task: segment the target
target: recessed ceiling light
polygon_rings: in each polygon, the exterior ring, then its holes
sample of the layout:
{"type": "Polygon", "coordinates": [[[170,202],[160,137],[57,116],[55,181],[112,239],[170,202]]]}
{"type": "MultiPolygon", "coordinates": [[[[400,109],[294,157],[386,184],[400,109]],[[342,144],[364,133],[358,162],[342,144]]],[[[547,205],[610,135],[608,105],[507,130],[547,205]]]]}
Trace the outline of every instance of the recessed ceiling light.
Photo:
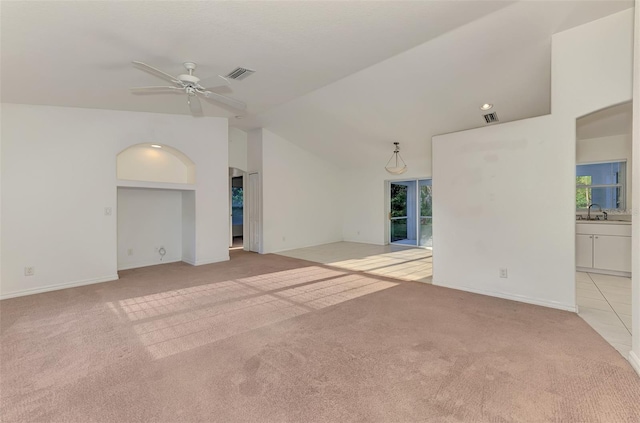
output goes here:
{"type": "Polygon", "coordinates": [[[151,147],[156,148],[162,148],[162,146],[160,145],[155,144],[151,144],[151,147]]]}
{"type": "Polygon", "coordinates": [[[489,110],[493,107],[493,104],[486,103],[484,104],[479,108],[484,111],[489,110]]]}

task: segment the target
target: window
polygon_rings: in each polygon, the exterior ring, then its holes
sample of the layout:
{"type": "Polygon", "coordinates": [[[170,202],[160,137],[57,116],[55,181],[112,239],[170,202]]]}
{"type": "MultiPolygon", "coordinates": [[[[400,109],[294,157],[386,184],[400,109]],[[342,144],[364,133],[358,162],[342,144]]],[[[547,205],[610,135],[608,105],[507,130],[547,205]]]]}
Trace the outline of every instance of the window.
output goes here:
{"type": "Polygon", "coordinates": [[[243,188],[241,187],[232,187],[232,225],[242,225],[243,223],[243,188]]]}
{"type": "Polygon", "coordinates": [[[603,209],[626,209],[625,200],[626,162],[608,162],[604,163],[598,163],[578,165],[576,169],[576,210],[585,210],[592,204],[597,204],[603,209]]]}

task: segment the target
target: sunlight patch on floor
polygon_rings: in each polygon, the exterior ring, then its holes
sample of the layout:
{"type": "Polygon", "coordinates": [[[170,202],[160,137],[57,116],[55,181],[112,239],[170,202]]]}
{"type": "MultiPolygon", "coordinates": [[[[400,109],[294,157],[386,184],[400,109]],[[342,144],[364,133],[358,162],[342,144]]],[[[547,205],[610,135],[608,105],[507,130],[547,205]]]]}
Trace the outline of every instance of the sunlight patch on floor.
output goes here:
{"type": "Polygon", "coordinates": [[[356,274],[315,266],[311,266],[239,279],[202,285],[122,300],[108,305],[115,314],[130,321],[141,342],[146,346],[151,356],[157,359],[163,358],[285,320],[395,286],[394,282],[384,281],[362,274],[356,274]]]}
{"type": "Polygon", "coordinates": [[[218,283],[202,285],[123,300],[119,301],[115,307],[122,311],[131,321],[146,319],[166,314],[179,312],[203,305],[242,297],[260,292],[232,280],[218,283]]]}
{"type": "Polygon", "coordinates": [[[367,272],[372,274],[405,280],[425,282],[430,283],[432,275],[432,250],[428,249],[402,246],[390,245],[385,246],[347,242],[329,244],[280,252],[279,255],[316,262],[351,271],[367,272]]]}

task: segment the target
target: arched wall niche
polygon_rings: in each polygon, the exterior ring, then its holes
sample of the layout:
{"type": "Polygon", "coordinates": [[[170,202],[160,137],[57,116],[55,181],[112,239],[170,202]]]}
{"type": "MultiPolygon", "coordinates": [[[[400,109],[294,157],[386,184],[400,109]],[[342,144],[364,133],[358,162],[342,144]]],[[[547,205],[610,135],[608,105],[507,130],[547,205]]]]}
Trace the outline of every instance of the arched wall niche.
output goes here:
{"type": "Polygon", "coordinates": [[[122,151],[117,156],[117,178],[120,180],[127,180],[170,183],[195,184],[195,164],[190,158],[180,151],[172,147],[165,145],[146,143],[134,145],[122,151]]]}

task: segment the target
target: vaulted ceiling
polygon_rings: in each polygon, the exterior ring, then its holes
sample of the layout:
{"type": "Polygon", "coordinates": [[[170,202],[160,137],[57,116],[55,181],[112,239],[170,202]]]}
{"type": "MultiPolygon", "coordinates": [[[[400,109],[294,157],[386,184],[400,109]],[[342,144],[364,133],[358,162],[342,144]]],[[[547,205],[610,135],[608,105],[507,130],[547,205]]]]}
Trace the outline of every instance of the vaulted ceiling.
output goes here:
{"type": "Polygon", "coordinates": [[[183,61],[197,62],[196,75],[225,74],[239,65],[257,70],[255,74],[220,92],[246,102],[249,109],[243,114],[205,103],[204,115],[230,117],[231,125],[244,129],[264,127],[342,166],[387,155],[392,140],[402,141],[405,153],[415,157],[427,157],[427,140],[436,134],[484,125],[479,105],[490,101],[502,122],[545,114],[550,110],[550,40],[553,33],[632,7],[633,1],[479,1],[335,2],[313,1],[269,2],[1,2],[1,66],[2,102],[8,102],[183,114],[190,113],[182,95],[132,95],[128,87],[163,83],[131,66],[131,60],[143,61],[173,74],[181,73],[183,61]]]}

